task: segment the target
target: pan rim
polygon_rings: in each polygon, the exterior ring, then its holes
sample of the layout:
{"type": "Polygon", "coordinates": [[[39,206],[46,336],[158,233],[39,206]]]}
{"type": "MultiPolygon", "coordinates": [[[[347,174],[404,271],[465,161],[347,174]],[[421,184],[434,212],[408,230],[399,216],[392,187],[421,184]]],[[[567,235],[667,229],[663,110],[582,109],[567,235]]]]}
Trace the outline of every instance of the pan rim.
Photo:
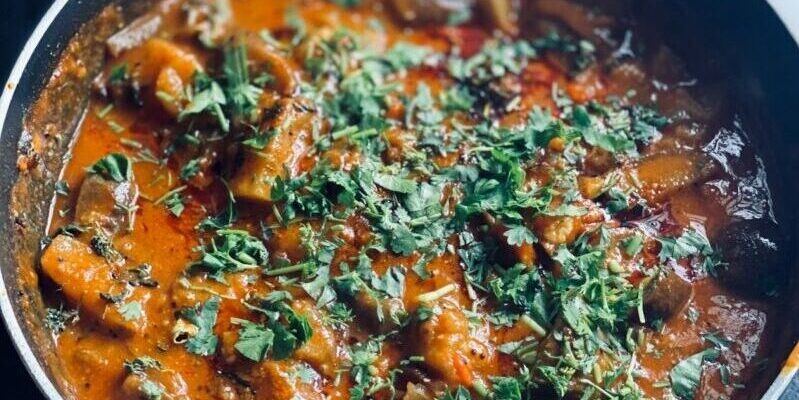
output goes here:
{"type": "MultiPolygon", "coordinates": [[[[0,270],[0,310],[5,328],[21,361],[43,395],[50,400],[61,400],[63,397],[45,371],[44,367],[31,348],[31,344],[22,329],[8,292],[6,285],[7,276],[0,270]]],[[[62,10],[67,4],[69,0],[55,0],[36,26],[16,61],[6,82],[0,101],[0,140],[2,140],[2,133],[5,126],[10,106],[18,85],[27,67],[32,56],[38,48],[43,37],[62,10]]]]}
{"type": "MultiPolygon", "coordinates": [[[[33,351],[31,344],[23,330],[11,300],[6,283],[7,277],[0,268],[0,312],[3,322],[15,349],[27,371],[44,397],[50,400],[62,400],[65,398],[48,375],[45,367],[33,351]]],[[[0,141],[6,125],[9,110],[22,77],[28,66],[32,57],[39,48],[45,35],[70,0],[55,0],[39,21],[18,56],[8,77],[3,86],[3,91],[0,97],[0,141]]],[[[799,49],[799,5],[795,6],[779,0],[767,0],[767,3],[799,49]]],[[[768,388],[762,399],[778,400],[785,392],[792,380],[797,379],[797,368],[781,371],[768,388]]],[[[793,352],[799,354],[799,342],[793,352]]]]}

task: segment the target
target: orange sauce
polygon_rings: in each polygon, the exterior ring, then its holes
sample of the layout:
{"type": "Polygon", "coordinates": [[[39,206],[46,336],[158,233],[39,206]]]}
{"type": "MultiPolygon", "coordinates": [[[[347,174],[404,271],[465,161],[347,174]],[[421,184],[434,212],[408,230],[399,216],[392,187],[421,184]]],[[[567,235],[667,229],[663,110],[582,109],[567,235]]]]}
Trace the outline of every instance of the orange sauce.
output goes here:
{"type": "MultiPolygon", "coordinates": [[[[130,394],[120,389],[126,377],[124,362],[147,354],[158,359],[164,369],[181,377],[185,399],[221,399],[220,370],[243,370],[243,362],[226,363],[224,357],[204,358],[189,354],[182,345],[173,343],[172,331],[183,296],[180,279],[189,264],[197,259],[200,241],[194,228],[203,218],[214,215],[224,207],[224,193],[217,180],[207,189],[190,187],[183,192],[187,208],[179,219],[155,201],[181,185],[179,164],[172,162],[160,165],[142,160],[134,164],[134,173],[141,195],[131,231],[115,238],[114,245],[132,264],[151,263],[153,279],[159,284],[145,305],[146,326],[141,334],[127,335],[111,331],[92,318],[82,318],[58,336],[56,348],[78,399],[128,399],[130,394]]],[[[732,344],[722,353],[735,381],[746,382],[752,376],[750,365],[769,351],[769,304],[741,299],[711,278],[701,277],[694,280],[694,296],[689,307],[699,315],[680,314],[665,322],[662,332],[648,332],[636,364],[643,377],[638,381],[647,396],[659,398],[666,392],[661,383],[668,380],[669,370],[679,361],[708,347],[701,334],[720,331],[732,344]]],[[[145,149],[159,155],[165,146],[157,135],[163,116],[153,117],[152,110],[116,107],[103,113],[107,103],[95,97],[90,104],[63,172],[63,180],[73,189],[67,197],[58,197],[50,227],[50,235],[73,220],[78,191],[86,175],[86,168],[108,153],[121,152],[138,158],[145,149]]],[[[683,186],[693,177],[688,173],[674,177],[673,170],[691,169],[691,159],[673,155],[637,173],[656,201],[671,202],[671,216],[680,225],[701,225],[712,237],[730,221],[722,206],[689,185],[687,190],[672,191],[670,186],[683,186]]],[[[298,10],[309,26],[344,26],[366,35],[372,47],[383,50],[398,41],[408,41],[443,49],[449,44],[430,30],[399,27],[383,7],[364,7],[353,12],[322,1],[301,1],[298,10]],[[380,21],[384,32],[374,30],[374,20],[380,21]]],[[[605,98],[606,87],[616,87],[598,72],[577,78],[569,76],[552,63],[537,60],[525,69],[521,107],[529,110],[534,106],[553,108],[551,86],[556,81],[579,103],[605,98]]],[[[454,282],[460,289],[446,297],[452,301],[471,307],[458,256],[448,253],[433,259],[427,267],[433,278],[424,280],[409,271],[403,300],[406,310],[412,314],[419,306],[417,296],[454,282]]],[[[253,32],[283,29],[290,1],[231,0],[236,28],[253,32]]],[[[468,385],[479,379],[510,373],[516,368],[515,361],[491,349],[497,355],[471,370],[459,357],[451,361],[456,383],[468,385]]],[[[296,263],[304,256],[297,225],[277,230],[267,246],[273,254],[283,254],[296,263]]],[[[235,300],[225,299],[214,331],[222,338],[236,328],[227,322],[232,317],[245,318],[254,314],[235,300]]],[[[397,344],[386,345],[376,365],[386,373],[410,353],[412,336],[397,344]]],[[[721,382],[717,364],[706,373],[702,388],[703,398],[734,394],[734,388],[721,382]]],[[[339,381],[329,378],[321,380],[316,394],[325,393],[332,399],[348,398],[349,377],[344,373],[339,381]]],[[[380,276],[391,266],[412,267],[418,256],[403,257],[387,253],[376,256],[373,267],[380,276]]],[[[345,224],[353,239],[338,251],[339,262],[358,254],[358,234],[366,229],[361,221],[350,219],[345,224]]],[[[526,337],[531,331],[520,324],[508,329],[493,328],[476,336],[491,337],[499,343],[526,337]]],[[[229,279],[229,286],[203,282],[225,296],[238,297],[246,291],[248,273],[229,279]]],[[[432,74],[412,74],[405,79],[412,94],[416,82],[425,81],[437,94],[447,82],[432,74]]],[[[257,208],[245,212],[237,225],[256,233],[265,211],[257,208]]],[[[337,342],[355,341],[366,337],[362,328],[333,331],[337,342]]],[[[160,29],[166,40],[181,27],[168,24],[160,29]]],[[[169,22],[179,21],[179,7],[172,7],[169,22]]],[[[301,169],[309,170],[316,160],[307,160],[301,169]]],[[[256,399],[270,399],[269,393],[256,393],[256,399]]],[[[446,163],[455,163],[457,155],[449,154],[446,163]]],[[[199,293],[194,301],[206,299],[209,293],[199,293]]],[[[58,300],[58,288],[47,295],[58,300]]],[[[196,45],[189,50],[202,54],[203,50],[196,45]]],[[[797,356],[791,358],[788,365],[795,368],[797,356]]],[[[302,291],[292,291],[300,298],[302,291]]]]}

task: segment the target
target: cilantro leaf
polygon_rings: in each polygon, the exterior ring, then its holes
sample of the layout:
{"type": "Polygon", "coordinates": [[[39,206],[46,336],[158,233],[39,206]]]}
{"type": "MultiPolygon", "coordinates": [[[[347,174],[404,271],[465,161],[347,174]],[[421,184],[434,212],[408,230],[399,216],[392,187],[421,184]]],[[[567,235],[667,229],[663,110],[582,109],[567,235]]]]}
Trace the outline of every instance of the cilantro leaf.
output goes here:
{"type": "Polygon", "coordinates": [[[664,262],[670,259],[677,260],[695,256],[703,257],[702,267],[712,274],[721,263],[720,256],[712,247],[707,237],[703,233],[691,228],[684,230],[681,236],[677,237],[669,237],[657,238],[661,245],[659,256],[660,261],[664,262]]]}
{"type": "Polygon", "coordinates": [[[180,178],[185,181],[193,177],[199,173],[201,160],[198,158],[190,160],[181,168],[180,173],[180,178]]]}
{"type": "Polygon", "coordinates": [[[531,230],[526,227],[522,225],[514,225],[508,227],[510,228],[504,234],[507,239],[507,243],[512,246],[520,246],[526,243],[529,244],[534,244],[538,241],[536,237],[531,230]]]}
{"type": "Polygon", "coordinates": [[[684,359],[676,364],[669,373],[670,380],[673,393],[679,398],[687,400],[692,400],[699,385],[702,373],[702,364],[706,361],[713,361],[719,357],[719,352],[715,349],[707,349],[684,359]]]}
{"type": "Polygon", "coordinates": [[[128,63],[121,63],[112,67],[109,73],[109,83],[114,84],[118,84],[123,82],[129,78],[128,67],[128,63]]]}
{"type": "Polygon", "coordinates": [[[277,134],[277,130],[273,129],[266,132],[261,133],[243,141],[242,144],[251,148],[258,150],[263,150],[267,145],[272,138],[277,134]]]}
{"type": "Polygon", "coordinates": [[[373,178],[376,184],[386,189],[394,192],[407,194],[416,191],[417,187],[416,182],[410,179],[402,178],[392,175],[377,173],[373,178]]]}
{"type": "Polygon", "coordinates": [[[131,361],[125,360],[123,364],[125,370],[129,373],[145,373],[149,369],[161,370],[162,366],[161,363],[157,360],[147,356],[141,356],[143,357],[138,357],[131,361]]]}
{"type": "Polygon", "coordinates": [[[236,200],[226,181],[222,181],[226,188],[228,196],[227,198],[226,205],[222,212],[215,216],[206,218],[198,224],[198,229],[222,229],[230,227],[235,221],[237,217],[237,214],[235,206],[236,200]]]}
{"type": "Polygon", "coordinates": [[[399,71],[420,65],[432,51],[431,48],[419,46],[405,42],[397,42],[382,56],[382,60],[389,64],[394,71],[399,71]]]}
{"type": "Polygon", "coordinates": [[[123,364],[127,373],[136,375],[140,378],[139,381],[138,391],[144,399],[151,400],[160,400],[165,392],[163,385],[152,380],[148,375],[148,370],[154,370],[158,371],[162,370],[162,366],[160,362],[148,356],[142,356],[131,361],[125,360],[123,364]]]}
{"type": "Polygon", "coordinates": [[[518,380],[512,377],[493,377],[492,379],[493,385],[492,392],[494,400],[522,400],[521,386],[518,380]]]}
{"type": "Polygon", "coordinates": [[[197,71],[194,76],[193,93],[189,104],[178,115],[178,122],[184,121],[187,117],[204,113],[208,113],[215,116],[219,125],[226,133],[230,128],[230,123],[225,115],[222,107],[227,104],[225,93],[220,85],[206,74],[197,71]]]}
{"type": "Polygon", "coordinates": [[[405,256],[411,255],[415,251],[417,250],[418,246],[416,239],[410,229],[404,226],[399,226],[392,234],[391,242],[390,243],[392,251],[398,254],[405,256]]]}
{"type": "Polygon", "coordinates": [[[112,153],[107,155],[88,168],[87,173],[92,174],[99,175],[106,179],[119,183],[131,181],[133,178],[132,162],[128,157],[120,153],[112,153]]]}
{"type": "Polygon", "coordinates": [[[118,311],[122,317],[126,321],[132,321],[137,320],[143,317],[143,309],[141,303],[137,301],[131,301],[123,304],[118,307],[118,311]]]}
{"type": "Polygon", "coordinates": [[[395,266],[388,269],[382,278],[378,278],[374,273],[371,280],[371,284],[374,289],[386,294],[388,296],[392,298],[400,298],[404,292],[406,271],[404,267],[399,266],[395,266]]]}
{"type": "Polygon", "coordinates": [[[139,390],[144,399],[149,400],[161,400],[164,394],[165,390],[162,384],[156,382],[149,379],[144,379],[139,386],[139,390]]]}
{"type": "Polygon", "coordinates": [[[441,400],[471,400],[471,394],[467,389],[462,386],[458,386],[456,390],[451,392],[449,391],[445,392],[441,400]]]}
{"type": "Polygon", "coordinates": [[[248,232],[239,230],[219,230],[208,245],[201,247],[202,257],[197,261],[192,263],[189,267],[200,268],[208,272],[211,278],[224,283],[224,273],[240,272],[244,270],[260,268],[266,265],[269,254],[262,241],[252,236],[248,232]]]}
{"type": "Polygon", "coordinates": [[[69,183],[64,180],[60,180],[55,183],[55,187],[54,189],[57,195],[64,196],[68,196],[70,191],[69,183]]]}
{"type": "Polygon", "coordinates": [[[280,360],[288,358],[293,354],[295,350],[307,342],[314,334],[307,317],[299,314],[285,302],[293,297],[286,291],[275,291],[269,293],[266,297],[258,299],[258,305],[245,304],[252,310],[259,312],[266,316],[268,320],[264,327],[247,321],[238,320],[234,321],[243,326],[243,332],[247,340],[239,346],[238,350],[248,358],[255,360],[260,356],[259,361],[267,357],[276,360],[280,360]]]}
{"type": "Polygon", "coordinates": [[[44,319],[44,326],[54,334],[57,335],[63,332],[67,326],[77,321],[78,319],[78,310],[66,310],[62,307],[58,308],[47,308],[44,319]]]}
{"type": "Polygon", "coordinates": [[[182,196],[176,192],[168,196],[164,201],[164,206],[168,209],[170,213],[176,217],[180,217],[185,209],[182,196]]]}
{"type": "Polygon", "coordinates": [[[184,310],[182,314],[185,319],[197,328],[196,334],[188,339],[186,343],[186,347],[189,352],[203,356],[207,356],[216,352],[218,339],[213,330],[216,322],[221,300],[218,296],[213,296],[198,308],[191,308],[184,310]]]}
{"type": "Polygon", "coordinates": [[[224,49],[224,58],[223,69],[226,80],[225,92],[232,115],[239,117],[248,117],[255,108],[262,90],[251,83],[248,70],[247,49],[245,45],[241,44],[242,45],[228,46],[224,49]]]}
{"type": "Polygon", "coordinates": [[[271,330],[261,325],[253,323],[249,321],[237,319],[231,321],[242,326],[238,333],[239,335],[238,339],[234,346],[237,351],[247,358],[256,362],[260,362],[265,359],[267,353],[274,343],[275,335],[271,330]]]}
{"type": "Polygon", "coordinates": [[[271,327],[274,333],[274,342],[272,356],[275,360],[282,360],[290,357],[298,346],[298,338],[287,328],[280,324],[275,324],[271,327]]]}

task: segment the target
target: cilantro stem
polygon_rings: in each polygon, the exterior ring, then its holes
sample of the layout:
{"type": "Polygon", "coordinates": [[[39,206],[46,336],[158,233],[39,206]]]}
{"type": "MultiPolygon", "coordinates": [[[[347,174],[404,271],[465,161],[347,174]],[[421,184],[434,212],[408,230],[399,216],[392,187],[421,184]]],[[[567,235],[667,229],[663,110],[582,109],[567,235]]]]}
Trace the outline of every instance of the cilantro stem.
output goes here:
{"type": "Polygon", "coordinates": [[[189,188],[185,185],[184,185],[167,192],[153,202],[157,205],[165,201],[171,196],[177,193],[179,193],[189,188]]]}
{"type": "Polygon", "coordinates": [[[155,94],[158,98],[167,102],[173,102],[176,100],[175,97],[163,91],[159,90],[155,94]]]}
{"type": "Polygon", "coordinates": [[[313,265],[313,261],[307,261],[307,262],[285,267],[275,269],[264,272],[268,276],[276,276],[281,275],[288,274],[301,271],[305,271],[309,266],[313,265]]]}
{"type": "Polygon", "coordinates": [[[358,140],[376,136],[380,133],[376,129],[372,128],[362,130],[356,126],[350,126],[331,133],[332,140],[336,140],[347,137],[350,140],[358,140]]]}
{"type": "Polygon", "coordinates": [[[113,110],[114,106],[113,104],[109,104],[103,108],[96,113],[97,117],[101,119],[105,119],[106,116],[113,110]]]}
{"type": "Polygon", "coordinates": [[[376,129],[373,128],[369,129],[363,130],[354,134],[350,136],[350,139],[355,140],[369,138],[367,137],[372,137],[377,136],[379,132],[376,129]]]}
{"type": "Polygon", "coordinates": [[[533,364],[537,357],[538,351],[538,347],[539,343],[535,340],[533,343],[520,347],[515,353],[516,357],[524,364],[533,364]]]}
{"type": "Polygon", "coordinates": [[[139,150],[143,148],[143,147],[142,143],[138,142],[138,141],[126,138],[122,137],[124,138],[120,138],[120,143],[125,146],[133,148],[139,150]]]}
{"type": "Polygon", "coordinates": [[[478,395],[482,398],[488,398],[490,397],[490,393],[488,389],[482,381],[478,380],[473,383],[473,388],[478,395]]]}
{"type": "Polygon", "coordinates": [[[121,125],[115,121],[111,120],[108,120],[107,123],[108,127],[112,130],[113,133],[118,134],[119,134],[125,131],[125,128],[121,125]]]}
{"type": "Polygon", "coordinates": [[[487,152],[493,150],[493,147],[485,146],[478,146],[467,149],[467,154],[471,154],[477,152],[487,152]]]}
{"type": "Polygon", "coordinates": [[[417,296],[416,300],[420,303],[427,303],[432,302],[441,298],[452,292],[454,292],[457,288],[457,284],[451,283],[440,288],[417,296]]]}
{"type": "Polygon", "coordinates": [[[610,260],[607,264],[608,270],[612,273],[617,274],[621,274],[625,272],[622,266],[615,260],[610,260]]]}
{"type": "Polygon", "coordinates": [[[601,368],[598,363],[594,363],[592,370],[594,381],[599,384],[603,383],[602,382],[602,372],[601,368]]]}
{"type": "Polygon", "coordinates": [[[358,132],[358,130],[359,130],[357,126],[349,126],[341,129],[331,133],[331,137],[335,140],[351,135],[358,132]]]}
{"type": "Polygon", "coordinates": [[[643,301],[644,294],[643,293],[644,282],[641,282],[641,283],[638,288],[638,299],[637,310],[639,322],[643,325],[646,321],[644,310],[643,301]]]}
{"type": "Polygon", "coordinates": [[[547,331],[532,318],[525,314],[520,317],[520,321],[529,327],[540,337],[546,337],[547,331]]]}
{"type": "Polygon", "coordinates": [[[249,232],[245,230],[241,229],[220,229],[216,231],[218,235],[225,235],[229,234],[236,235],[249,235],[249,232]]]}
{"type": "Polygon", "coordinates": [[[593,382],[587,379],[583,378],[584,379],[580,379],[580,382],[589,385],[593,387],[609,399],[614,399],[618,397],[616,396],[615,396],[602,388],[593,382]]]}
{"type": "Polygon", "coordinates": [[[191,290],[196,291],[207,293],[213,295],[229,300],[237,300],[236,296],[230,295],[222,294],[210,288],[203,286],[190,284],[187,280],[184,282],[180,282],[181,286],[191,290]]]}

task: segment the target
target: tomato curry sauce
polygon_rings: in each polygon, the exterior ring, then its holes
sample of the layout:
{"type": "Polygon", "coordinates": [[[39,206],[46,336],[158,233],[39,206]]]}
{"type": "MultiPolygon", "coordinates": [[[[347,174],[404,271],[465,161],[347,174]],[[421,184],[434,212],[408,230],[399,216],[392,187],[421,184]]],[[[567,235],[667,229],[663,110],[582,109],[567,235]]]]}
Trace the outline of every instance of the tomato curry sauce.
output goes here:
{"type": "Polygon", "coordinates": [[[166,0],[107,40],[107,67],[99,77],[57,189],[51,226],[40,260],[43,291],[49,304],[47,319],[75,399],[361,399],[744,398],[769,349],[771,300],[777,288],[767,275],[750,276],[753,265],[773,261],[776,248],[767,196],[744,189],[764,186],[760,168],[737,124],[718,130],[720,114],[676,56],[664,46],[642,47],[633,33],[600,10],[563,0],[515,2],[501,1],[329,1],[166,0]]]}

